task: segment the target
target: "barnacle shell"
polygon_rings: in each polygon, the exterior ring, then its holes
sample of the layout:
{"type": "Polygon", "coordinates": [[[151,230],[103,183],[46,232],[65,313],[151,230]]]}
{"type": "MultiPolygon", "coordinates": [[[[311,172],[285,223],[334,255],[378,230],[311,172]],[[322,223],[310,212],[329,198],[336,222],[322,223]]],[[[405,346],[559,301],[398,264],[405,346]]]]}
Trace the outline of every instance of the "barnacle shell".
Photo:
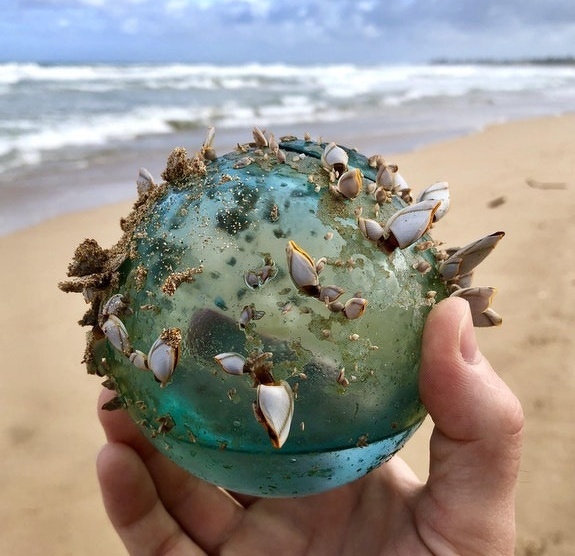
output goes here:
{"type": "Polygon", "coordinates": [[[289,432],[294,411],[294,397],[293,392],[289,384],[285,380],[278,383],[269,385],[263,384],[258,385],[257,389],[256,412],[257,417],[266,429],[275,448],[281,448],[287,439],[289,432]]]}
{"type": "Polygon", "coordinates": [[[404,248],[414,243],[422,237],[432,225],[434,213],[441,203],[431,200],[429,201],[422,201],[418,203],[404,208],[393,215],[385,224],[385,230],[389,232],[392,238],[388,245],[404,248]]]}
{"type": "Polygon", "coordinates": [[[214,357],[215,360],[227,374],[238,375],[244,374],[245,370],[245,366],[246,360],[242,355],[232,352],[228,352],[226,353],[222,353],[215,356],[214,357]]]}
{"type": "Polygon", "coordinates": [[[332,188],[342,196],[348,199],[353,199],[359,195],[362,187],[362,177],[360,169],[354,168],[356,169],[351,169],[343,173],[339,178],[336,186],[332,188]]]}
{"type": "Polygon", "coordinates": [[[492,287],[469,287],[465,288],[461,288],[452,293],[452,296],[462,297],[468,301],[472,313],[481,313],[487,309],[491,305],[492,299],[496,292],[496,289],[492,287]]]}
{"type": "Polygon", "coordinates": [[[338,286],[334,285],[329,285],[327,286],[322,286],[319,293],[319,300],[327,303],[331,303],[337,300],[345,291],[344,289],[338,286]]]}
{"type": "Polygon", "coordinates": [[[379,167],[376,177],[376,184],[384,189],[388,191],[392,191],[395,187],[395,173],[397,173],[398,169],[397,165],[384,164],[379,167]]]}
{"type": "Polygon", "coordinates": [[[396,195],[403,199],[406,203],[411,204],[413,200],[411,194],[411,188],[402,176],[397,171],[394,175],[395,179],[394,190],[393,190],[396,195]]]}
{"type": "Polygon", "coordinates": [[[492,287],[465,287],[456,290],[450,295],[465,298],[469,303],[474,325],[478,327],[497,326],[502,323],[501,317],[490,308],[496,289],[492,287]]]}
{"type": "Polygon", "coordinates": [[[103,324],[101,328],[107,338],[113,347],[125,355],[129,355],[132,350],[129,335],[123,322],[115,315],[110,315],[103,324]]]}
{"type": "Polygon", "coordinates": [[[209,161],[215,160],[217,156],[216,157],[216,152],[213,146],[215,137],[215,129],[213,126],[209,126],[207,133],[206,138],[202,146],[201,153],[204,158],[209,161]]]}
{"type": "Polygon", "coordinates": [[[147,355],[139,350],[134,350],[129,356],[130,362],[136,367],[141,370],[149,370],[147,362],[147,355]]]}
{"type": "Polygon", "coordinates": [[[372,219],[367,219],[360,216],[358,219],[358,226],[361,231],[366,238],[372,241],[376,242],[380,240],[384,236],[385,232],[384,228],[376,221],[372,219]]]}
{"type": "Polygon", "coordinates": [[[178,362],[179,356],[179,341],[170,341],[169,336],[175,334],[179,336],[179,331],[174,330],[168,331],[167,335],[164,331],[151,347],[148,354],[147,364],[157,380],[164,386],[170,381],[173,373],[178,362]]]}
{"type": "Polygon", "coordinates": [[[286,253],[289,273],[295,285],[300,289],[311,295],[316,295],[319,291],[319,279],[315,264],[310,255],[294,242],[290,240],[286,248],[286,253]]]}
{"type": "Polygon", "coordinates": [[[444,181],[440,181],[434,183],[421,192],[417,198],[417,203],[426,200],[439,201],[440,205],[434,213],[434,221],[440,220],[448,211],[450,204],[450,195],[448,182],[444,181]]]}
{"type": "Polygon", "coordinates": [[[362,316],[366,310],[367,304],[367,300],[362,298],[354,297],[346,302],[342,310],[347,319],[352,320],[356,319],[362,316]]]}
{"type": "Polygon", "coordinates": [[[258,320],[263,317],[265,313],[262,311],[256,311],[254,304],[244,306],[238,320],[239,327],[243,329],[248,325],[251,320],[258,320]]]}
{"type": "Polygon", "coordinates": [[[270,149],[273,153],[277,154],[279,150],[279,145],[273,133],[271,133],[269,138],[268,145],[270,149]]]}
{"type": "Polygon", "coordinates": [[[341,175],[341,174],[347,170],[349,158],[346,151],[332,142],[327,145],[324,149],[321,157],[321,161],[324,168],[331,171],[333,169],[341,175]]]}
{"type": "Polygon", "coordinates": [[[254,126],[252,133],[254,138],[255,146],[261,148],[268,147],[268,141],[264,134],[259,128],[255,127],[254,126]]]}
{"type": "Polygon", "coordinates": [[[498,326],[502,324],[502,317],[496,312],[491,308],[489,308],[479,314],[473,314],[473,323],[475,327],[485,327],[498,326]]]}
{"type": "Polygon", "coordinates": [[[154,179],[150,172],[145,168],[140,168],[136,184],[137,184],[137,190],[139,195],[142,196],[148,193],[155,185],[154,179]]]}
{"type": "Polygon", "coordinates": [[[468,274],[490,254],[497,244],[504,236],[504,232],[495,232],[479,239],[454,252],[440,265],[439,270],[443,277],[447,280],[454,280],[459,276],[468,274]]]}

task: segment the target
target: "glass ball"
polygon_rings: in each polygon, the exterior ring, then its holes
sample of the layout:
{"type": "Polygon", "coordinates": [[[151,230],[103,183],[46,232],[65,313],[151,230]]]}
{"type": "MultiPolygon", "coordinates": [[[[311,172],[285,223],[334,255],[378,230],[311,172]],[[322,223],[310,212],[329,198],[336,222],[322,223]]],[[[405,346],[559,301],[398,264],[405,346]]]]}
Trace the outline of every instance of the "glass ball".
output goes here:
{"type": "MultiPolygon", "coordinates": [[[[409,206],[392,188],[380,186],[385,177],[364,156],[345,148],[331,153],[347,159],[344,165],[329,158],[331,146],[286,137],[276,149],[251,143],[222,156],[187,158],[182,148],[172,153],[161,186],[146,178],[132,214],[123,221],[124,237],[107,256],[108,282],[104,287],[82,289],[91,298],[93,327],[86,356],[89,371],[108,376],[107,385],[118,393],[111,406],[123,407],[158,450],[192,474],[229,490],[260,496],[290,496],[317,493],[358,479],[394,455],[418,428],[426,414],[417,391],[422,329],[433,303],[448,295],[427,231],[439,204],[428,210],[427,223],[413,242],[403,246],[389,219],[409,206]]],[[[403,227],[414,227],[407,215],[403,227]]]]}

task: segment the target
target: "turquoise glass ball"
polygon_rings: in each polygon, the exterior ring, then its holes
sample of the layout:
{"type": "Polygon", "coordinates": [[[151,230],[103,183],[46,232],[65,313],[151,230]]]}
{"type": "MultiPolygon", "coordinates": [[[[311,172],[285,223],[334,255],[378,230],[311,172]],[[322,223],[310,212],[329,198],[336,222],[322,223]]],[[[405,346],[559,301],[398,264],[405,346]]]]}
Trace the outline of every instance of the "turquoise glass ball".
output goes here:
{"type": "MultiPolygon", "coordinates": [[[[108,276],[98,284],[85,280],[82,291],[92,306],[83,324],[92,324],[86,358],[89,371],[107,377],[106,385],[118,393],[110,406],[123,407],[157,449],[192,474],[230,490],[260,496],[293,496],[320,492],[360,478],[399,451],[427,415],[417,392],[422,328],[433,303],[448,295],[427,234],[402,248],[370,231],[371,222],[384,223],[407,205],[397,194],[377,198],[376,167],[365,157],[347,148],[344,168],[323,159],[327,145],[288,137],[275,149],[251,143],[223,156],[187,158],[181,149],[172,154],[161,186],[146,179],[133,213],[123,221],[124,237],[112,250],[104,252],[99,274],[108,276]],[[352,171],[349,187],[339,181],[343,173],[352,171]]],[[[84,245],[92,254],[83,261],[96,259],[97,247],[84,245]]]]}

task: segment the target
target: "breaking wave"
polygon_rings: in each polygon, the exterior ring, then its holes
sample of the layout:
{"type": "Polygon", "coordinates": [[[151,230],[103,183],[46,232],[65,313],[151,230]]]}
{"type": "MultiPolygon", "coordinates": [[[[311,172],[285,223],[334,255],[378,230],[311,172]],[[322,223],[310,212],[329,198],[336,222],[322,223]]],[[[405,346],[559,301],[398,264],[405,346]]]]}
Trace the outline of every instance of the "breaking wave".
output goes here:
{"type": "Polygon", "coordinates": [[[45,156],[56,158],[65,151],[98,149],[112,142],[121,143],[140,137],[215,125],[219,127],[266,126],[277,124],[353,120],[376,112],[387,116],[401,128],[403,118],[414,126],[419,123],[440,129],[449,126],[456,108],[460,127],[483,125],[491,121],[573,110],[575,94],[575,68],[567,66],[491,65],[418,65],[374,66],[339,65],[309,66],[251,64],[234,66],[198,64],[144,65],[52,65],[8,63],[0,65],[0,171],[41,163],[45,156]]]}

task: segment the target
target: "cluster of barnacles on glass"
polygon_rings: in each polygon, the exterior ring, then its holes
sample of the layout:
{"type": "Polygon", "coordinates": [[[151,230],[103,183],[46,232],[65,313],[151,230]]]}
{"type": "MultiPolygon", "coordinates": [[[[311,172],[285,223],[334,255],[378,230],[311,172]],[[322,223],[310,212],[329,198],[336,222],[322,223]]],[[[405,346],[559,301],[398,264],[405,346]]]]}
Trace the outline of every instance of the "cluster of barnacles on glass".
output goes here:
{"type": "MultiPolygon", "coordinates": [[[[323,149],[321,165],[329,177],[329,193],[343,202],[351,202],[362,193],[372,196],[376,208],[396,196],[402,199],[405,205],[384,222],[363,216],[361,208],[354,211],[359,234],[389,256],[397,249],[404,249],[414,245],[417,250],[432,249],[438,262],[437,269],[452,295],[462,297],[469,302],[475,326],[492,326],[501,324],[501,317],[490,307],[495,288],[470,286],[474,268],[492,251],[504,234],[498,231],[460,248],[440,250],[434,241],[419,241],[435,222],[441,219],[449,209],[450,197],[447,181],[436,182],[421,192],[414,201],[409,187],[395,165],[387,164],[381,156],[370,157],[369,164],[377,170],[375,181],[364,180],[360,169],[349,167],[349,158],[346,150],[330,142],[323,149]]],[[[229,375],[251,375],[256,389],[256,400],[253,405],[256,418],[264,426],[274,447],[280,448],[287,440],[294,412],[294,392],[286,380],[276,380],[272,373],[272,353],[255,350],[246,357],[234,352],[214,354],[214,361],[229,375]]],[[[151,372],[162,388],[169,384],[179,359],[182,339],[180,330],[176,328],[164,329],[146,353],[134,348],[121,316],[130,310],[122,294],[116,294],[101,304],[98,315],[98,326],[113,347],[139,369],[151,372]]],[[[368,301],[358,292],[343,302],[339,300],[346,291],[337,285],[321,283],[320,276],[326,261],[321,257],[317,261],[293,240],[287,240],[285,263],[291,280],[301,294],[324,304],[330,311],[350,320],[360,319],[367,309],[368,301]]],[[[279,164],[286,163],[286,156],[273,136],[255,128],[253,132],[255,150],[272,152],[279,164]]],[[[275,276],[277,263],[269,258],[260,269],[247,271],[244,276],[245,284],[255,290],[275,276]]],[[[156,186],[152,175],[141,167],[137,182],[139,196],[146,196],[156,186]]],[[[237,322],[240,329],[245,329],[250,321],[262,318],[264,314],[251,304],[244,307],[237,322]]],[[[217,158],[213,145],[215,131],[211,127],[200,154],[207,165],[217,158]]],[[[254,160],[250,155],[236,162],[236,168],[249,166],[254,160]]],[[[429,262],[421,262],[415,270],[424,273],[430,270],[429,262]]],[[[201,268],[180,279],[192,281],[201,268]]]]}

